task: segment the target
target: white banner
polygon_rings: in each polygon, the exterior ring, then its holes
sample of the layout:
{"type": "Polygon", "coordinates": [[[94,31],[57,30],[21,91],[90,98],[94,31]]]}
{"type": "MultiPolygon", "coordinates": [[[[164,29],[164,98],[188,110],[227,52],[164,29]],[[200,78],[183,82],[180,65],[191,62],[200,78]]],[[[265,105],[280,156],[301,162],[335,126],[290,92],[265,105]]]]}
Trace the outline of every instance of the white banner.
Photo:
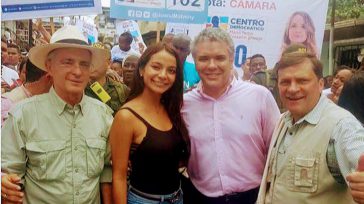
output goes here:
{"type": "Polygon", "coordinates": [[[207,0],[111,0],[110,15],[112,18],[123,19],[128,19],[150,21],[175,22],[182,23],[205,23],[207,14],[208,2],[207,0]]]}
{"type": "Polygon", "coordinates": [[[40,18],[61,16],[84,15],[96,15],[102,13],[101,0],[2,0],[1,4],[2,8],[1,19],[2,21],[13,20],[27,19],[40,18]]]}
{"type": "MultiPolygon", "coordinates": [[[[292,42],[299,42],[304,44],[312,51],[313,51],[320,57],[328,4],[328,0],[266,0],[262,1],[252,0],[209,0],[209,12],[208,22],[205,27],[219,27],[226,30],[230,34],[234,41],[235,45],[235,52],[234,67],[240,69],[246,58],[258,53],[263,55],[266,59],[268,67],[272,68],[278,60],[283,49],[292,42]]],[[[176,26],[179,24],[167,24],[166,33],[173,31],[176,33],[188,30],[188,34],[193,38],[200,31],[198,26],[190,26],[184,25],[176,26]]]]}
{"type": "Polygon", "coordinates": [[[81,19],[77,19],[79,20],[76,20],[76,26],[80,28],[80,29],[87,37],[90,44],[93,44],[97,42],[98,40],[98,32],[96,28],[96,25],[92,22],[88,22],[81,19]]]}

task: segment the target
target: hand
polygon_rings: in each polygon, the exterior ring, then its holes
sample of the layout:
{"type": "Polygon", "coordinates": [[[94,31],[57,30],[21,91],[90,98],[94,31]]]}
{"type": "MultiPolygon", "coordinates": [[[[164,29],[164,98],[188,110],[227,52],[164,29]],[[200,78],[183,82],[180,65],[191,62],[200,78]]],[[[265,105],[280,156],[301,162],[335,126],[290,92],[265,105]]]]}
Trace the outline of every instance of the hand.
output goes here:
{"type": "Polygon", "coordinates": [[[107,77],[111,78],[113,80],[118,82],[123,83],[123,82],[120,76],[119,76],[117,72],[111,69],[107,69],[106,76],[107,77]]]}
{"type": "Polygon", "coordinates": [[[357,171],[350,174],[346,177],[347,181],[349,182],[349,186],[351,190],[351,194],[354,200],[355,201],[360,204],[364,204],[364,155],[361,155],[358,162],[358,166],[357,171]]]}
{"type": "Polygon", "coordinates": [[[341,86],[334,92],[332,97],[332,101],[337,104],[343,88],[343,85],[341,86]]]}
{"type": "Polygon", "coordinates": [[[22,203],[23,198],[24,194],[21,190],[21,188],[19,184],[20,180],[20,177],[15,174],[3,174],[1,180],[1,197],[3,202],[1,203],[22,203]]]}
{"type": "Polygon", "coordinates": [[[9,92],[11,89],[9,84],[2,80],[1,83],[2,93],[9,92]]]}

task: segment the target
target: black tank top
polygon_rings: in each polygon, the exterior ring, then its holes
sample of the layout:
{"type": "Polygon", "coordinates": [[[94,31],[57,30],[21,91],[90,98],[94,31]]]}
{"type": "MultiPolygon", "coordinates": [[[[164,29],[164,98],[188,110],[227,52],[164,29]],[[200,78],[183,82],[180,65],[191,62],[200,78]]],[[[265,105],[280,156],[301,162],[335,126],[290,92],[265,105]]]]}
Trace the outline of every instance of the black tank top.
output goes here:
{"type": "Polygon", "coordinates": [[[131,186],[143,192],[151,194],[171,194],[180,188],[180,175],[178,171],[179,163],[183,157],[184,143],[181,135],[176,130],[174,126],[168,131],[162,131],[157,129],[152,126],[138,114],[133,110],[127,107],[123,108],[124,109],[128,110],[146,125],[147,129],[146,134],[141,144],[132,144],[130,154],[131,167],[130,182],[131,186]]]}

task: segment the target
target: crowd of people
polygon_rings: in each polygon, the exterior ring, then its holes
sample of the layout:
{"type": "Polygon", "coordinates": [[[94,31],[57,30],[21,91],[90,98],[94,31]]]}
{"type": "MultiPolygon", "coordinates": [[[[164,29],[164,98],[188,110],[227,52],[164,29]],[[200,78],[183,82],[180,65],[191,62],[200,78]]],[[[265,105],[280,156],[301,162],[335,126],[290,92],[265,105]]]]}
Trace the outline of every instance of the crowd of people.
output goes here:
{"type": "MultiPolygon", "coordinates": [[[[120,35],[118,43],[111,50],[101,43],[89,45],[86,37],[74,26],[66,26],[56,31],[49,39],[49,43],[33,47],[26,58],[21,59],[19,49],[15,48],[16,57],[8,57],[13,46],[2,40],[2,82],[1,199],[3,203],[112,203],[147,204],[188,203],[196,204],[287,203],[364,203],[364,135],[364,67],[357,71],[344,66],[336,71],[331,87],[324,90],[323,66],[317,57],[317,51],[302,39],[289,43],[283,48],[281,56],[273,69],[268,69],[264,55],[256,54],[248,58],[242,67],[244,75],[238,78],[234,73],[234,43],[227,32],[219,28],[207,28],[201,31],[193,41],[185,34],[168,34],[158,43],[139,50],[132,50],[131,45],[133,39],[129,31],[120,35]],[[186,60],[191,52],[194,63],[186,60]]],[[[309,19],[301,12],[292,16],[287,33],[294,35],[297,21],[309,28],[309,19]]]]}

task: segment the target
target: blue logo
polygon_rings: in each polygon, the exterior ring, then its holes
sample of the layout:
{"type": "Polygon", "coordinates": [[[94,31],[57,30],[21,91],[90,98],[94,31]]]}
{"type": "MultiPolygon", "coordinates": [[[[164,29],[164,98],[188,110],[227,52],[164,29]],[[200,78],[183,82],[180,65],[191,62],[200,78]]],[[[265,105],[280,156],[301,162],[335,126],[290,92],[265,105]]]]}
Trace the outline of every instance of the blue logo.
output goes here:
{"type": "Polygon", "coordinates": [[[206,27],[218,27],[224,30],[227,30],[229,21],[229,17],[225,16],[209,16],[208,19],[208,24],[207,22],[206,27]]]}

